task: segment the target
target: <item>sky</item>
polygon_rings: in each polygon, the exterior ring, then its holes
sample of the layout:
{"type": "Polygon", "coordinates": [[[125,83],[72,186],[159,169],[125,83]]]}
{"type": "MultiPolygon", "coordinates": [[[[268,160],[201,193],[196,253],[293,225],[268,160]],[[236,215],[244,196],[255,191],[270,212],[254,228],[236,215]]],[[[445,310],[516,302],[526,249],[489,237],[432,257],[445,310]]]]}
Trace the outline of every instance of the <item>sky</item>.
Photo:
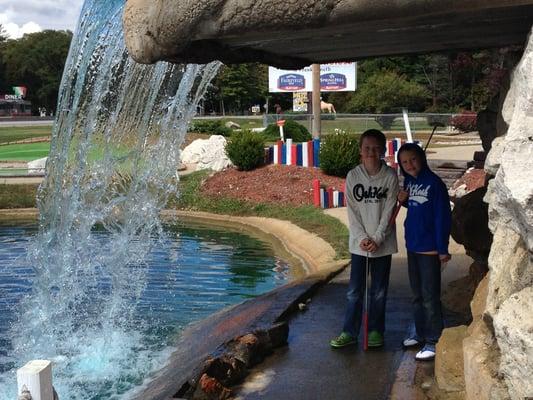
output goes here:
{"type": "Polygon", "coordinates": [[[10,38],[15,39],[20,38],[23,34],[28,33],[37,32],[46,29],[60,30],[67,29],[74,31],[83,1],[84,0],[0,0],[0,23],[10,38]]]}

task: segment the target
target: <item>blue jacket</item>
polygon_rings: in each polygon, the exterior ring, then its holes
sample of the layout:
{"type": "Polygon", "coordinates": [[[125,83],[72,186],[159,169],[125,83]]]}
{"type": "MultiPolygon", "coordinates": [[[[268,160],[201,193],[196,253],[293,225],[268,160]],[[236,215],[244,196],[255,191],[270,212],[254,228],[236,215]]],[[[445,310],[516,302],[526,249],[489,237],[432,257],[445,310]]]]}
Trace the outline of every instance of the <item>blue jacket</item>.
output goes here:
{"type": "Polygon", "coordinates": [[[404,188],[409,193],[407,217],[404,224],[405,230],[405,237],[407,250],[413,252],[421,252],[436,251],[440,254],[448,254],[449,237],[451,229],[451,211],[450,202],[446,186],[441,179],[428,168],[424,167],[416,178],[409,175],[405,176],[404,188]]]}

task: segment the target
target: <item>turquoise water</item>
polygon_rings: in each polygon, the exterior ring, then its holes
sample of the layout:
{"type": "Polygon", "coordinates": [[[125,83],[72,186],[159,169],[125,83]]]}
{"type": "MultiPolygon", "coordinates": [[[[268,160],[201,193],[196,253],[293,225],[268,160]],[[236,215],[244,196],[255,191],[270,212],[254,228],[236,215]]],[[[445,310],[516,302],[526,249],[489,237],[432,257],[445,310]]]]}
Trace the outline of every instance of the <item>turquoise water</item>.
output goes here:
{"type": "MultiPolygon", "coordinates": [[[[145,277],[145,284],[139,297],[131,299],[132,313],[117,325],[127,329],[106,330],[106,335],[88,335],[84,332],[62,347],[31,349],[31,354],[22,354],[20,349],[31,348],[25,342],[33,339],[25,336],[17,319],[18,309],[32,293],[34,270],[25,257],[30,239],[37,231],[35,225],[0,226],[0,400],[16,399],[15,373],[26,361],[37,358],[51,359],[54,363],[54,383],[61,399],[124,399],[124,393],[142,382],[149,372],[162,366],[181,330],[189,324],[225,307],[259,295],[287,282],[290,277],[289,265],[274,254],[270,245],[245,234],[189,223],[165,227],[165,238],[156,242],[144,265],[129,265],[136,275],[141,269],[145,277]]],[[[97,329],[90,322],[98,319],[101,300],[112,296],[112,273],[103,264],[95,279],[94,274],[86,283],[88,298],[84,307],[75,307],[78,314],[72,319],[78,330],[97,329]]],[[[93,230],[92,236],[104,245],[108,235],[104,230],[93,230]]]]}

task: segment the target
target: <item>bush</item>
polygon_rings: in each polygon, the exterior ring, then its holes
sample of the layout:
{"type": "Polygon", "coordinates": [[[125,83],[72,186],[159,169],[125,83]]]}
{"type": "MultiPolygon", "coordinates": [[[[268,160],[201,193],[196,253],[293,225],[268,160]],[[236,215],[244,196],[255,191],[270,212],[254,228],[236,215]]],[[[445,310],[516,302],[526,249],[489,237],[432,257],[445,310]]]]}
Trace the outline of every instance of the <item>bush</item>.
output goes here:
{"type": "Polygon", "coordinates": [[[355,134],[343,133],[331,134],[323,137],[319,155],[320,159],[320,168],[327,174],[342,177],[346,177],[347,173],[359,163],[359,146],[357,137],[355,134]]]}
{"type": "Polygon", "coordinates": [[[380,115],[382,116],[377,116],[374,118],[376,122],[380,125],[383,130],[390,130],[396,118],[396,116],[392,115],[380,115]]]}
{"type": "Polygon", "coordinates": [[[451,120],[451,124],[453,128],[460,131],[465,133],[475,131],[477,130],[477,114],[472,112],[464,113],[454,116],[451,120]]]}
{"type": "MultiPolygon", "coordinates": [[[[295,142],[304,142],[313,139],[306,127],[292,120],[286,120],[283,128],[284,130],[284,135],[285,139],[291,139],[295,142]]],[[[280,139],[279,132],[279,128],[276,123],[268,125],[268,126],[263,133],[265,139],[270,141],[274,141],[280,139]]]]}
{"type": "Polygon", "coordinates": [[[226,146],[226,153],[228,157],[239,170],[251,170],[263,164],[265,151],[264,148],[264,138],[259,134],[248,131],[243,131],[234,133],[226,146]]]}
{"type": "Polygon", "coordinates": [[[233,130],[229,128],[224,125],[223,121],[217,120],[197,120],[190,123],[188,131],[191,132],[205,133],[209,134],[214,135],[230,136],[232,134],[233,130]]]}
{"type": "Polygon", "coordinates": [[[427,122],[429,126],[434,127],[445,127],[449,125],[451,120],[451,115],[449,114],[428,114],[426,117],[427,122]]]}

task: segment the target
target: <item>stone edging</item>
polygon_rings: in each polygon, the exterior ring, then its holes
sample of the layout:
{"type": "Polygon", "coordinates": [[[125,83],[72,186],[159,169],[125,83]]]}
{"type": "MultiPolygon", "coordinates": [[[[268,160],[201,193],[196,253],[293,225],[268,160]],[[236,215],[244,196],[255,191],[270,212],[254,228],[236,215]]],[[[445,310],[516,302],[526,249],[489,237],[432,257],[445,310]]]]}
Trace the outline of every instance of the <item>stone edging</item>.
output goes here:
{"type": "Polygon", "coordinates": [[[225,226],[240,227],[244,228],[253,234],[259,234],[264,240],[266,235],[275,237],[279,242],[278,245],[282,245],[288,252],[302,261],[307,274],[326,273],[338,270],[340,265],[345,265],[347,260],[336,260],[336,255],[335,251],[330,244],[315,234],[309,232],[295,225],[288,221],[271,218],[257,217],[240,217],[199,212],[180,211],[170,210],[162,210],[162,218],[170,218],[175,217],[195,220],[225,226]]]}

